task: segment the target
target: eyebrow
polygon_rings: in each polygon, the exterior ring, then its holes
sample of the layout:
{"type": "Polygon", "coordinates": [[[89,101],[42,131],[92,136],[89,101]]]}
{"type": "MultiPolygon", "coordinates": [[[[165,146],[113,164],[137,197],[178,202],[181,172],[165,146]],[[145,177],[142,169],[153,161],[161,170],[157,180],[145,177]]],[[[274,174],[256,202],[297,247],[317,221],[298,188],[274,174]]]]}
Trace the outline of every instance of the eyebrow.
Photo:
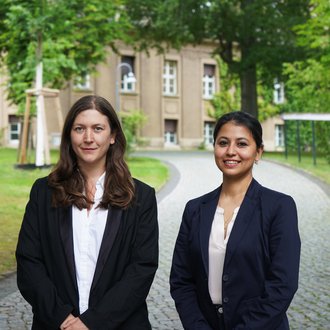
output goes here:
{"type": "MultiPolygon", "coordinates": [[[[248,138],[242,137],[237,137],[239,138],[235,138],[235,140],[243,140],[248,141],[248,138]]],[[[217,139],[228,139],[226,140],[231,139],[225,136],[221,136],[217,139]]]]}
{"type": "MultiPolygon", "coordinates": [[[[79,123],[75,123],[71,126],[90,126],[85,124],[79,123]]],[[[101,126],[105,127],[107,125],[105,124],[97,123],[95,124],[90,125],[93,126],[101,126]]]]}

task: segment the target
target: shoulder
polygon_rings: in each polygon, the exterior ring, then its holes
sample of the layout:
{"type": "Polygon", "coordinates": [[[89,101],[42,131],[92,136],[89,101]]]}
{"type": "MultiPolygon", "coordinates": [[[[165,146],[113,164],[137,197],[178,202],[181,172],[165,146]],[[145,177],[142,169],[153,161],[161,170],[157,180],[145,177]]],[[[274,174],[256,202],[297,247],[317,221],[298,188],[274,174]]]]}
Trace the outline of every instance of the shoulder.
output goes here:
{"type": "Polygon", "coordinates": [[[283,200],[284,201],[293,201],[293,198],[289,195],[282,192],[277,191],[260,185],[261,189],[261,199],[265,201],[271,201],[271,202],[283,200]]]}
{"type": "Polygon", "coordinates": [[[32,186],[32,191],[35,190],[39,191],[51,189],[50,188],[48,184],[48,176],[46,177],[44,177],[36,179],[32,186]]]}
{"type": "Polygon", "coordinates": [[[260,195],[261,206],[264,215],[272,215],[281,213],[286,214],[297,214],[297,209],[296,204],[294,200],[290,195],[268,188],[261,186],[260,195]]]}
{"type": "Polygon", "coordinates": [[[215,200],[217,201],[220,193],[220,187],[219,187],[215,189],[214,190],[195,198],[188,201],[186,205],[186,208],[193,209],[199,208],[202,204],[207,204],[215,200]]]}
{"type": "Polygon", "coordinates": [[[133,178],[135,190],[135,194],[137,199],[139,200],[140,199],[146,198],[151,196],[155,196],[155,189],[149,185],[135,178],[133,178]]]}
{"type": "Polygon", "coordinates": [[[38,178],[33,184],[30,191],[29,199],[32,203],[34,202],[39,204],[40,205],[46,205],[49,201],[51,197],[51,189],[48,184],[48,177],[44,177],[42,178],[38,178]]]}
{"type": "Polygon", "coordinates": [[[139,180],[135,178],[133,178],[135,189],[138,191],[154,191],[154,188],[144,182],[139,180]]]}

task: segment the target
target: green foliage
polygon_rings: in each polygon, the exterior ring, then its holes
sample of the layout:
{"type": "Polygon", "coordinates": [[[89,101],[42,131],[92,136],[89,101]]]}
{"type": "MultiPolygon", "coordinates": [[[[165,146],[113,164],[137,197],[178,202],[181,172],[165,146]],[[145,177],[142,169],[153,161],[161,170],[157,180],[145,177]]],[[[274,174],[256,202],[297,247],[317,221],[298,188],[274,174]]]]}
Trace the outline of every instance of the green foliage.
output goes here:
{"type": "Polygon", "coordinates": [[[220,92],[216,93],[211,101],[214,111],[209,111],[211,116],[215,118],[219,118],[222,115],[229,112],[238,110],[240,107],[240,88],[239,79],[237,75],[229,71],[228,64],[222,60],[219,56],[216,57],[219,70],[220,80],[220,92]]]}
{"type": "Polygon", "coordinates": [[[257,87],[258,91],[258,101],[259,115],[258,117],[259,121],[263,122],[264,121],[268,118],[273,117],[279,114],[280,112],[280,107],[273,102],[274,94],[273,96],[274,90],[273,79],[270,84],[269,82],[268,85],[266,82],[262,83],[260,79],[257,87]]]}
{"type": "Polygon", "coordinates": [[[33,87],[36,64],[42,59],[44,71],[43,80],[45,86],[53,88],[62,88],[67,81],[76,76],[80,76],[93,71],[98,63],[106,59],[107,47],[113,47],[116,39],[127,40],[127,33],[129,26],[125,13],[122,9],[122,0],[105,1],[101,0],[17,0],[3,1],[0,11],[0,25],[1,29],[0,42],[0,63],[6,67],[9,76],[8,89],[9,99],[18,104],[23,104],[25,95],[25,90],[33,87]]]}
{"type": "Polygon", "coordinates": [[[122,112],[121,115],[122,124],[125,135],[127,142],[127,146],[126,151],[128,155],[134,151],[136,147],[144,143],[143,142],[139,137],[139,130],[140,130],[147,119],[146,115],[140,110],[133,110],[129,112],[122,112]]]}
{"type": "MultiPolygon", "coordinates": [[[[220,73],[220,92],[215,94],[211,102],[214,110],[209,110],[209,115],[212,117],[217,118],[226,113],[239,110],[241,97],[240,92],[240,83],[238,75],[230,71],[227,64],[219,57],[217,57],[217,61],[220,73]]],[[[259,115],[258,120],[263,121],[278,114],[280,110],[273,102],[273,80],[269,83],[261,83],[261,79],[260,77],[258,87],[258,99],[259,115]]]]}
{"type": "Polygon", "coordinates": [[[284,66],[284,73],[287,77],[286,88],[288,103],[284,110],[290,112],[329,112],[330,94],[330,2],[326,0],[312,0],[311,3],[312,8],[311,17],[306,23],[295,27],[299,36],[298,43],[308,51],[309,58],[304,61],[298,61],[284,66]]]}
{"type": "Polygon", "coordinates": [[[330,96],[330,63],[328,64],[321,60],[311,59],[303,62],[302,61],[284,65],[284,73],[289,77],[285,84],[288,103],[283,110],[290,112],[310,112],[314,113],[321,112],[329,112],[330,96]]]}
{"type": "MultiPolygon", "coordinates": [[[[296,121],[286,121],[286,140],[288,152],[298,153],[298,148],[300,145],[300,152],[307,152],[311,153],[313,140],[312,133],[312,125],[311,121],[299,121],[299,123],[296,121]],[[298,124],[299,126],[299,144],[298,141],[298,124]]],[[[330,163],[330,122],[315,121],[314,123],[316,147],[316,154],[323,156],[327,161],[329,165],[330,163]]]]}
{"type": "Polygon", "coordinates": [[[128,14],[131,18],[134,26],[134,36],[137,40],[141,40],[140,45],[142,49],[154,47],[159,49],[162,42],[173,47],[179,48],[186,44],[200,44],[206,40],[214,42],[214,53],[220,56],[228,65],[230,72],[238,74],[241,81],[241,86],[250,86],[249,92],[241,89],[241,108],[251,113],[258,113],[255,108],[257,91],[257,84],[251,77],[255,76],[256,71],[262,69],[265,75],[272,76],[272,79],[280,74],[283,62],[291,62],[304,57],[304,52],[295,43],[296,35],[292,29],[296,25],[304,23],[309,15],[308,0],[275,1],[271,0],[256,1],[242,0],[213,0],[209,1],[199,0],[169,0],[165,1],[159,0],[126,0],[128,14]]]}
{"type": "MultiPolygon", "coordinates": [[[[329,113],[330,95],[330,2],[327,0],[311,0],[311,17],[307,22],[296,27],[296,31],[299,37],[297,42],[301,46],[305,48],[308,54],[308,59],[284,65],[284,70],[283,72],[287,79],[285,86],[287,102],[282,107],[282,112],[300,112],[323,113],[329,113]]],[[[330,163],[330,122],[316,122],[315,126],[317,146],[317,151],[325,155],[330,163]]],[[[303,148],[311,148],[311,125],[308,121],[307,123],[301,123],[301,137],[303,148]]],[[[288,142],[292,149],[294,146],[294,142],[288,133],[288,142]]],[[[291,132],[295,123],[288,123],[291,132]]]]}

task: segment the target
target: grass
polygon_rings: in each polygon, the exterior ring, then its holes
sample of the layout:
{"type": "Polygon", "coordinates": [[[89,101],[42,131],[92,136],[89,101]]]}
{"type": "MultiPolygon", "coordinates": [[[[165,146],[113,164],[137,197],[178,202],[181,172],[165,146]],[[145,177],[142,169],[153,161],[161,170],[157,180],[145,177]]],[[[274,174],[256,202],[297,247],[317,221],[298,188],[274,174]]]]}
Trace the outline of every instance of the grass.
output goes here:
{"type": "Polygon", "coordinates": [[[263,155],[263,159],[278,162],[297,169],[302,170],[316,177],[326,183],[330,185],[330,165],[324,156],[317,156],[316,161],[316,165],[313,164],[313,159],[311,153],[302,153],[300,162],[299,162],[297,153],[290,153],[286,159],[284,153],[272,152],[265,152],[263,155]]]}
{"type": "MultiPolygon", "coordinates": [[[[33,183],[37,178],[45,176],[50,172],[50,168],[46,169],[38,169],[28,170],[18,169],[14,166],[17,162],[17,150],[6,148],[0,148],[0,163],[1,167],[0,176],[0,276],[14,270],[16,266],[14,255],[16,247],[17,238],[23,215],[31,187],[33,183]]],[[[164,185],[168,178],[168,170],[166,166],[156,159],[148,158],[130,158],[128,164],[133,176],[145,182],[159,190],[162,185],[164,185]]],[[[52,151],[51,156],[52,163],[55,163],[58,158],[58,151],[52,151]]]]}

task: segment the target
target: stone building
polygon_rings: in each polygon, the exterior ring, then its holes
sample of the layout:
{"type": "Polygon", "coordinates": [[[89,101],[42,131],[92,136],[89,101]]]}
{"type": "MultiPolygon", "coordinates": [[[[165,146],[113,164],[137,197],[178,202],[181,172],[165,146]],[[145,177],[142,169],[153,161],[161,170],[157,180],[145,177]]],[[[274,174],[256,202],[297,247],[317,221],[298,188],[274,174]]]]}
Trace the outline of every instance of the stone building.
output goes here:
{"type": "MultiPolygon", "coordinates": [[[[216,60],[212,57],[213,45],[207,43],[195,47],[187,46],[178,51],[173,49],[164,54],[157,54],[155,50],[147,54],[142,52],[136,53],[131,47],[124,44],[119,45],[120,55],[109,52],[106,62],[98,65],[96,74],[88,75],[68,84],[68,87],[60,91],[60,100],[61,110],[65,116],[72,103],[83,95],[91,94],[97,94],[107,98],[119,113],[140,110],[145,114],[147,119],[139,133],[141,138],[145,141],[145,145],[151,148],[172,148],[176,149],[195,148],[200,146],[211,147],[213,140],[212,136],[214,124],[214,119],[209,116],[209,111],[212,107],[210,100],[220,88],[220,78],[216,60]],[[130,77],[134,74],[134,82],[130,77]]],[[[0,132],[1,144],[7,146],[17,146],[21,127],[21,121],[16,115],[16,108],[9,105],[5,98],[4,87],[0,87],[0,132]]],[[[45,105],[47,128],[50,146],[55,148],[59,145],[61,128],[55,116],[55,100],[51,98],[45,98],[45,105]]],[[[1,83],[4,83],[4,76],[0,75],[1,83]]]]}
{"type": "MultiPolygon", "coordinates": [[[[121,55],[110,53],[106,62],[98,65],[96,74],[83,77],[78,81],[70,83],[68,87],[60,92],[61,106],[64,116],[72,103],[83,95],[93,93],[107,98],[114,107],[119,106],[116,110],[126,112],[134,110],[140,110],[146,115],[147,120],[140,133],[148,146],[155,148],[162,148],[166,147],[183,148],[197,147],[203,143],[212,143],[211,135],[214,120],[208,116],[208,110],[211,106],[210,100],[215,92],[219,90],[219,79],[216,61],[211,57],[212,45],[205,44],[197,47],[188,46],[179,51],[172,50],[161,56],[152,50],[149,55],[145,53],[135,53],[130,47],[123,45],[119,47],[121,55]],[[131,82],[129,78],[131,70],[134,74],[136,82],[131,82]]],[[[3,129],[2,144],[7,145],[15,145],[14,136],[15,129],[19,130],[20,124],[18,118],[10,117],[16,112],[9,107],[5,99],[3,90],[1,90],[1,111],[3,118],[0,124],[3,129]],[[14,127],[13,121],[18,122],[18,127],[14,127]]],[[[49,137],[51,146],[58,144],[58,136],[60,128],[56,120],[52,120],[54,108],[53,100],[46,100],[46,114],[49,137]]]]}

